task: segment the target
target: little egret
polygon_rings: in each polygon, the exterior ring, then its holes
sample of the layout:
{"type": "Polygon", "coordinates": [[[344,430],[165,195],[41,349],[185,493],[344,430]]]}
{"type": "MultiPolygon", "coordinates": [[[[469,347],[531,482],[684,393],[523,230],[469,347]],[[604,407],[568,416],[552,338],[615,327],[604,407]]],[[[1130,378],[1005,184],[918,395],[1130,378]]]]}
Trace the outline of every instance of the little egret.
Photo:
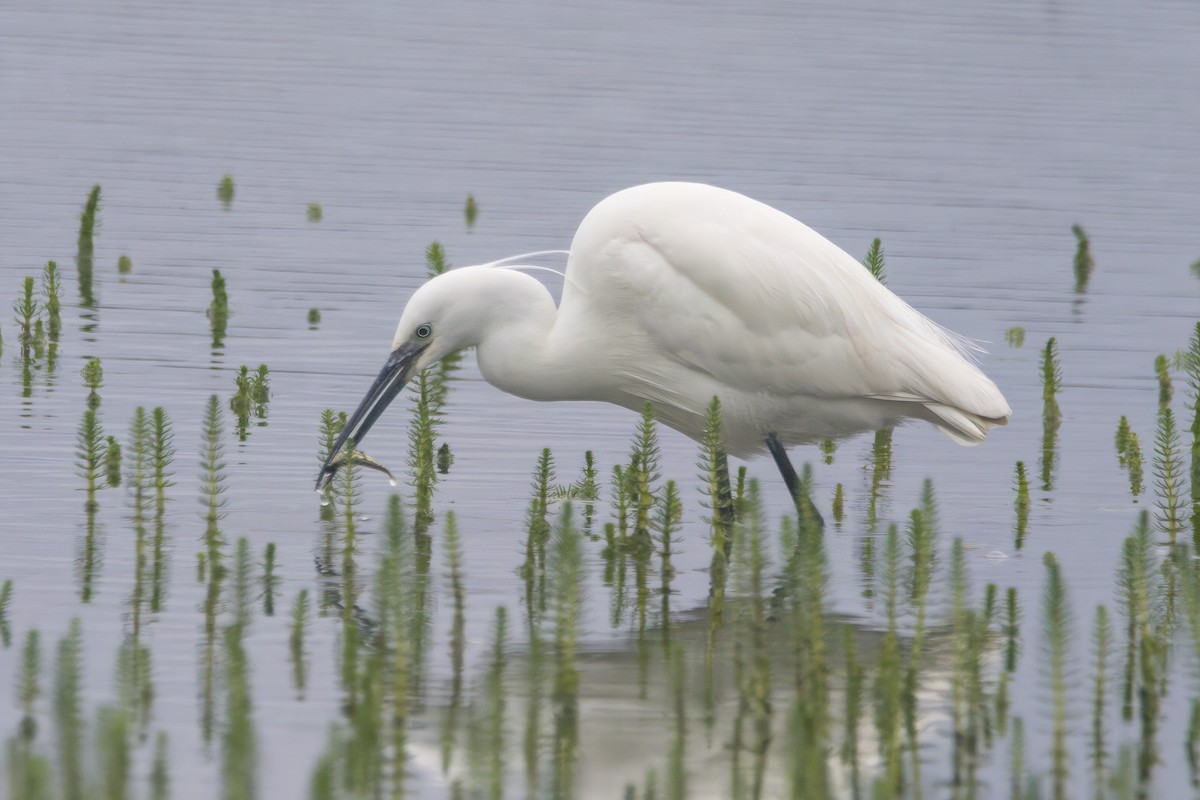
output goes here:
{"type": "Polygon", "coordinates": [[[1005,424],[1011,411],[999,388],[970,360],[970,343],[933,323],[876,280],[864,266],[828,240],[787,214],[740,194],[707,185],[672,182],[635,186],[607,197],[586,214],[571,243],[560,305],[538,280],[502,263],[453,269],[421,285],[404,307],[387,361],[330,452],[316,483],[320,489],[332,475],[331,463],[348,439],[358,444],[412,374],[463,348],[475,347],[482,376],[499,389],[530,400],[599,400],[638,410],[649,400],[658,420],[694,439],[702,438],[706,408],[714,396],[720,397],[725,451],[743,458],[769,449],[798,507],[811,509],[785,448],[889,426],[908,418],[926,420],[961,444],[978,444],[992,427],[1005,424]]]}

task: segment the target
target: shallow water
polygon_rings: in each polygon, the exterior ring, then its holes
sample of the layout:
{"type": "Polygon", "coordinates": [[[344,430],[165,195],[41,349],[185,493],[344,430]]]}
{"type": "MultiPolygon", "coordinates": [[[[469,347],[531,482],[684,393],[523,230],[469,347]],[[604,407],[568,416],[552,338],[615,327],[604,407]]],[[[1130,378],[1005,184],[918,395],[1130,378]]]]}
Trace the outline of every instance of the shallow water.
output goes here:
{"type": "MultiPolygon", "coordinates": [[[[257,560],[268,542],[278,545],[284,606],[300,588],[321,585],[312,565],[321,530],[312,484],[320,409],[353,407],[383,361],[406,294],[423,279],[423,247],[439,239],[456,265],[568,244],[576,223],[600,197],[631,184],[668,177],[733,187],[792,213],[859,257],[879,235],[888,254],[888,285],[938,322],[989,345],[982,362],[1015,408],[1012,423],[978,448],[962,449],[923,426],[897,431],[893,477],[880,517],[902,522],[928,476],[937,487],[943,541],[963,536],[975,585],[1018,586],[1032,620],[1048,549],[1060,554],[1081,631],[1098,602],[1110,604],[1119,545],[1149,495],[1132,504],[1111,446],[1122,413],[1150,448],[1156,404],[1153,356],[1183,348],[1200,313],[1200,283],[1187,268],[1199,256],[1200,160],[1197,155],[1200,7],[1190,2],[996,2],[970,5],[930,0],[905,9],[884,3],[616,4],[451,2],[420,9],[410,5],[59,3],[4,9],[0,41],[0,296],[14,298],[21,279],[55,258],[65,274],[64,343],[55,375],[37,374],[23,398],[14,324],[5,316],[0,392],[2,579],[15,580],[10,617],[16,642],[32,626],[55,642],[73,615],[84,619],[90,702],[110,699],[115,651],[126,629],[133,554],[123,489],[100,494],[104,551],[90,605],[78,602],[83,496],[72,462],[84,394],[77,373],[89,355],[103,358],[105,431],[124,440],[133,407],[163,405],[175,420],[178,455],[170,518],[171,580],[166,608],[149,626],[156,680],[155,727],[170,731],[176,797],[205,797],[217,770],[197,731],[196,647],[202,587],[192,580],[204,525],[196,497],[201,410],[210,393],[229,397],[238,365],[270,365],[273,397],[267,426],[228,446],[227,535],[248,537],[257,560]],[[1013,551],[1012,464],[1023,459],[1036,473],[1041,434],[1038,348],[1057,336],[1065,375],[1056,488],[1036,492],[1027,547],[1013,551]],[[95,270],[96,310],[79,307],[74,258],[79,209],[90,186],[103,185],[95,270]],[[232,315],[224,347],[213,351],[206,312],[212,268],[226,275],[232,315]],[[1087,228],[1097,266],[1086,295],[1072,291],[1073,222],[1087,228]],[[226,172],[237,181],[232,207],[223,210],[214,189],[226,172]],[[479,222],[468,233],[461,212],[468,191],[479,201],[479,222]],[[1003,331],[1018,324],[1028,331],[1024,349],[1005,347],[1003,331]],[[324,221],[306,222],[307,203],[320,202],[324,221]],[[116,275],[121,253],[133,259],[132,275],[116,275]],[[304,318],[311,306],[323,313],[315,331],[304,318]]],[[[497,393],[469,366],[453,390],[445,433],[457,460],[438,490],[436,510],[457,512],[465,551],[472,664],[481,663],[495,605],[516,609],[528,478],[542,446],[554,449],[564,481],[591,448],[604,473],[626,456],[635,415],[598,404],[540,406],[497,393]]],[[[338,717],[334,617],[314,624],[311,686],[301,702],[284,679],[287,627],[283,618],[256,620],[249,639],[264,796],[300,797],[329,724],[338,717]]],[[[839,481],[848,489],[849,521],[828,539],[835,611],[867,619],[858,560],[865,529],[869,437],[843,443],[831,467],[810,452],[823,510],[839,481]]],[[[704,606],[708,552],[693,491],[695,445],[664,431],[664,474],[688,483],[676,609],[704,606]]],[[[1166,798],[1186,790],[1180,712],[1168,716],[1155,794],[1166,798]]],[[[406,456],[404,412],[397,408],[373,431],[368,451],[398,472],[406,456]]],[[[608,627],[604,590],[594,585],[586,607],[585,643],[598,650],[624,639],[608,627]]],[[[752,462],[773,516],[786,510],[771,463],[752,462]]],[[[383,478],[367,477],[363,509],[377,521],[389,490],[383,478]]],[[[15,684],[17,647],[0,651],[0,687],[15,684]]],[[[444,624],[435,624],[433,676],[446,671],[444,624]]],[[[1036,686],[1036,661],[1025,658],[1021,675],[1036,686]]],[[[1030,723],[1031,754],[1048,728],[1030,723]]],[[[1179,676],[1179,698],[1195,696],[1189,677],[1179,676]]],[[[5,737],[18,714],[5,700],[5,737]]],[[[1072,773],[1086,787],[1082,751],[1072,773]]]]}

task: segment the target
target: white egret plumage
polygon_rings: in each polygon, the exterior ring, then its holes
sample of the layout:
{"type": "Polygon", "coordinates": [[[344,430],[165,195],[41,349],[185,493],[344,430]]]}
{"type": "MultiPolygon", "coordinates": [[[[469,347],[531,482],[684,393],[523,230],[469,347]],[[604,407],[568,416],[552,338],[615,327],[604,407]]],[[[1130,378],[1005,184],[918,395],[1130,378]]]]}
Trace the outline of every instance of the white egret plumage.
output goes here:
{"type": "MultiPolygon", "coordinates": [[[[969,342],[933,323],[876,280],[859,262],[816,232],[781,211],[731,191],[693,183],[653,183],[622,190],[599,202],[581,222],[570,248],[561,300],[557,307],[549,291],[531,275],[494,265],[457,268],[430,280],[412,295],[401,316],[387,363],[343,431],[331,459],[349,438],[358,443],[412,374],[461,349],[475,347],[482,376],[502,391],[533,400],[599,400],[638,410],[651,401],[658,420],[695,439],[702,437],[706,408],[714,396],[720,397],[725,447],[730,454],[745,457],[769,448],[794,497],[799,485],[785,448],[884,427],[908,418],[924,419],[961,444],[976,444],[1012,413],[1002,393],[971,359],[969,342]]],[[[317,482],[328,480],[328,461],[317,482]]]]}

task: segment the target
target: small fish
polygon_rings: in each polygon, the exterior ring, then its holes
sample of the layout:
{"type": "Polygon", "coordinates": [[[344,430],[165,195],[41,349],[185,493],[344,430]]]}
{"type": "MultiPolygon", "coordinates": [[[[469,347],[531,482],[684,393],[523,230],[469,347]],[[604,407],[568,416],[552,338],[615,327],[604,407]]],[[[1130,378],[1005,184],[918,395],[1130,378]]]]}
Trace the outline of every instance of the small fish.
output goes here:
{"type": "MultiPolygon", "coordinates": [[[[383,473],[388,478],[391,485],[396,487],[397,481],[389,469],[376,459],[361,451],[354,451],[349,459],[354,465],[369,468],[383,473]]],[[[347,462],[347,454],[343,451],[334,457],[325,469],[323,477],[328,476],[325,480],[326,487],[338,469],[347,462]]]]}

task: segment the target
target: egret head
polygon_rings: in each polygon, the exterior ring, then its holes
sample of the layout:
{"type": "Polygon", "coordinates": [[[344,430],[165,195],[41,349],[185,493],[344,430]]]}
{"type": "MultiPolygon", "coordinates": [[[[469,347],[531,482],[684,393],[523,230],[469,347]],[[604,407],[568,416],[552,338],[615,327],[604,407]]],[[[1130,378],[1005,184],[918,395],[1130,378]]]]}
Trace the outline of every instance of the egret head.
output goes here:
{"type": "Polygon", "coordinates": [[[497,303],[493,276],[499,271],[482,267],[465,267],[450,271],[429,280],[413,294],[402,313],[387,361],[355,411],[350,417],[326,459],[317,480],[317,489],[327,485],[335,470],[329,466],[349,440],[358,445],[378,418],[401,391],[411,377],[452,353],[478,343],[479,336],[497,303]]]}

